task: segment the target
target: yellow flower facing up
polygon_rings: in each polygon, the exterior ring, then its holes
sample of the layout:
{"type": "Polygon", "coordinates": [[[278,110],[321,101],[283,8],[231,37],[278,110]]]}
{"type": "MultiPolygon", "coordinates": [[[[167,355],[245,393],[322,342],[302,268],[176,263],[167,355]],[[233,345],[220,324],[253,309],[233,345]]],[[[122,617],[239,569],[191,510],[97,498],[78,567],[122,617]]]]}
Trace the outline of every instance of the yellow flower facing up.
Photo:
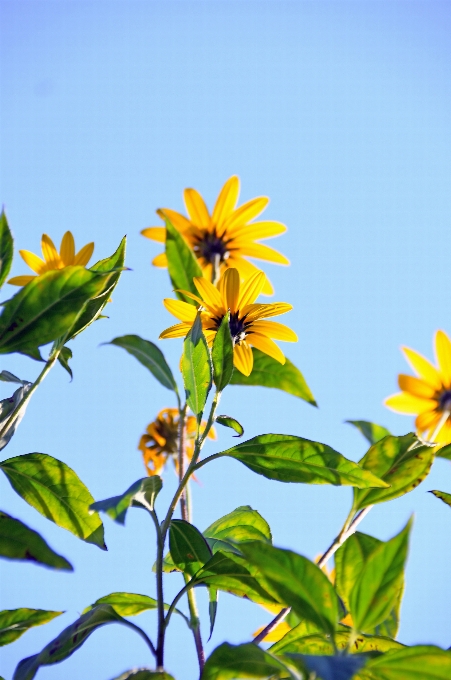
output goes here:
{"type": "MultiPolygon", "coordinates": [[[[201,311],[201,320],[207,343],[211,346],[217,331],[225,315],[230,311],[230,330],[234,345],[234,366],[246,376],[250,375],[253,367],[252,345],[284,365],[285,357],[273,339],[292,342],[297,341],[297,336],[289,327],[277,322],[265,321],[266,318],[280,315],[291,310],[292,305],[285,303],[259,304],[255,303],[265,284],[265,276],[263,272],[258,272],[250,277],[245,283],[241,283],[238,271],[234,268],[228,268],[215,286],[206,279],[200,277],[192,279],[200,295],[198,296],[186,291],[180,291],[186,296],[196,301],[201,311]]],[[[197,314],[196,307],[180,300],[164,299],[164,306],[181,322],[161,332],[160,338],[173,338],[186,336],[193,324],[197,314]]]]}
{"type": "MultiPolygon", "coordinates": [[[[92,255],[94,248],[94,242],[86,244],[77,254],[75,251],[75,244],[73,236],[71,232],[67,230],[62,239],[59,254],[53,242],[48,235],[43,234],[41,241],[42,252],[44,260],[30,251],[24,250],[18,251],[25,262],[38,276],[52,270],[57,270],[76,265],[82,266],[86,266],[92,255]]],[[[33,275],[23,275],[14,277],[8,280],[9,284],[20,286],[24,286],[36,277],[33,275]]]]}
{"type": "Polygon", "coordinates": [[[417,377],[401,374],[398,378],[398,382],[401,392],[391,396],[385,400],[385,405],[394,411],[417,416],[415,423],[417,433],[425,439],[434,441],[441,447],[451,442],[451,341],[444,331],[438,330],[435,335],[435,352],[436,362],[435,366],[420,354],[413,350],[406,347],[402,348],[407,360],[416,373],[417,377]]]}
{"type": "MultiPolygon", "coordinates": [[[[175,408],[166,408],[159,412],[156,418],[146,429],[146,434],[142,435],[139,442],[138,448],[142,453],[145,466],[149,476],[159,475],[163,469],[168,459],[172,458],[177,471],[178,468],[179,420],[179,411],[175,408]]],[[[187,416],[185,428],[185,453],[190,460],[193,454],[196,434],[196,416],[187,416]]],[[[207,436],[211,439],[217,438],[213,427],[207,436]]],[[[201,430],[205,428],[206,423],[202,420],[201,430]]]]}
{"type": "MultiPolygon", "coordinates": [[[[249,257],[288,266],[289,260],[277,251],[256,241],[280,235],[286,231],[285,225],[274,221],[252,221],[261,214],[270,201],[267,197],[257,197],[237,208],[240,185],[238,176],[233,176],[224,184],[211,214],[201,196],[195,189],[189,188],[184,191],[184,199],[188,218],[177,212],[166,208],[157,210],[157,214],[164,220],[168,219],[183,236],[197,257],[205,277],[212,281],[216,262],[222,274],[229,267],[237,268],[242,281],[259,271],[257,267],[245,258],[249,257]]],[[[149,227],[141,232],[145,237],[164,244],[166,237],[166,227],[149,227]]],[[[161,267],[167,267],[166,253],[161,253],[154,258],[152,264],[161,267]]],[[[266,295],[272,295],[274,291],[271,284],[267,278],[261,292],[266,295]]]]}

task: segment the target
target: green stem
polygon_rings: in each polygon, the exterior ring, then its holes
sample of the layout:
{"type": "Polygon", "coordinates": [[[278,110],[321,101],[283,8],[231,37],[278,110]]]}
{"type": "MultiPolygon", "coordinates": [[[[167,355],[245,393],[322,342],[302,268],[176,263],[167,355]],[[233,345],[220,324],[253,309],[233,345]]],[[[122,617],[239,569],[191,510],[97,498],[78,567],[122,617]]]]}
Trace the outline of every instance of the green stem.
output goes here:
{"type": "MultiPolygon", "coordinates": [[[[200,673],[201,676],[202,674],[205,663],[205,655],[201,635],[200,624],[194,590],[193,588],[189,588],[186,592],[188,601],[190,616],[190,625],[193,632],[198,660],[200,673]]],[[[186,586],[190,580],[188,576],[184,574],[185,584],[186,586]]]]}
{"type": "MultiPolygon", "coordinates": [[[[186,419],[187,403],[183,407],[179,409],[179,425],[178,440],[179,438],[178,447],[178,464],[179,484],[183,479],[185,472],[186,452],[185,448],[186,428],[186,419]]],[[[186,490],[184,489],[180,497],[181,516],[185,521],[189,521],[188,516],[188,512],[186,496],[186,490]]]]}

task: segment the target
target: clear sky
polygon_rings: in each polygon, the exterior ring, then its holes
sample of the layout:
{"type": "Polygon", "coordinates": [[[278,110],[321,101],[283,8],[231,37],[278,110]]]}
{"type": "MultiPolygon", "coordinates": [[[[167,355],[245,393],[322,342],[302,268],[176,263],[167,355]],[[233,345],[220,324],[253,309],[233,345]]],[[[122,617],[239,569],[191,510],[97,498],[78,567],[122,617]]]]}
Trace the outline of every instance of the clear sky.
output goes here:
{"type": "MultiPolygon", "coordinates": [[[[450,2],[240,1],[176,2],[3,0],[1,7],[1,194],[18,247],[38,252],[43,231],[58,241],[69,228],[80,246],[94,239],[96,260],[112,253],[125,232],[129,235],[128,266],[108,311],[110,320],[98,322],[72,344],[74,382],[58,366],[35,395],[5,457],[37,451],[54,455],[75,469],[97,500],[122,492],[145,472],[136,445],[147,423],[165,406],[172,406],[171,395],[122,350],[99,344],[129,332],[154,340],[173,321],[160,302],[171,293],[167,274],[149,264],[161,248],[139,235],[142,228],[158,223],[156,207],[183,210],[182,190],[189,185],[198,189],[211,207],[223,182],[235,172],[242,179],[241,201],[263,194],[272,198],[266,217],[286,223],[289,232],[271,244],[289,256],[292,267],[266,266],[279,300],[293,303],[294,311],[285,319],[299,334],[299,344],[286,346],[286,353],[302,370],[320,406],[317,410],[293,397],[263,389],[232,387],[224,396],[222,411],[240,419],[247,437],[266,432],[295,434],[329,444],[356,461],[365,451],[364,439],[343,420],[372,419],[400,435],[412,429],[412,419],[385,410],[382,399],[396,390],[396,375],[408,369],[398,347],[403,343],[432,357],[432,335],[438,327],[450,332],[450,256],[451,82],[449,78],[451,13],[450,2]]],[[[48,522],[16,496],[4,477],[0,482],[2,508],[42,533],[53,548],[74,562],[75,574],[59,573],[32,565],[2,561],[2,608],[31,607],[68,611],[54,622],[32,630],[2,652],[0,673],[8,679],[20,658],[35,653],[97,597],[120,590],[154,595],[152,528],[144,513],[130,511],[125,529],[105,520],[108,553],[86,544],[48,522]]],[[[449,572],[451,512],[426,490],[451,490],[450,462],[438,460],[429,478],[411,494],[373,510],[361,529],[387,540],[415,513],[400,637],[406,643],[430,642],[450,646],[449,572]]],[[[229,459],[204,467],[194,490],[194,520],[201,529],[242,503],[259,510],[272,527],[274,543],[313,558],[327,548],[349,510],[350,489],[271,483],[229,459]]],[[[38,671],[41,680],[109,680],[130,667],[151,664],[145,644],[133,632],[110,625],[95,633],[66,663],[38,671]]],[[[270,617],[256,606],[223,594],[210,650],[224,640],[243,642],[270,617]]],[[[190,633],[176,621],[169,636],[168,669],[180,680],[195,678],[196,664],[190,633]]],[[[41,368],[30,359],[3,355],[1,366],[31,381],[41,368]]],[[[175,339],[160,344],[176,371],[182,345],[175,339]]],[[[169,468],[159,505],[163,509],[176,482],[169,468]]],[[[224,428],[217,444],[208,444],[210,454],[235,442],[224,428]]],[[[153,632],[156,619],[151,612],[134,620],[153,632]]],[[[175,574],[168,580],[167,597],[181,585],[175,574]]],[[[12,274],[26,273],[27,267],[17,257],[12,274]]],[[[200,596],[202,615],[208,617],[204,595],[200,596]]],[[[3,384],[2,397],[11,393],[3,384]]]]}

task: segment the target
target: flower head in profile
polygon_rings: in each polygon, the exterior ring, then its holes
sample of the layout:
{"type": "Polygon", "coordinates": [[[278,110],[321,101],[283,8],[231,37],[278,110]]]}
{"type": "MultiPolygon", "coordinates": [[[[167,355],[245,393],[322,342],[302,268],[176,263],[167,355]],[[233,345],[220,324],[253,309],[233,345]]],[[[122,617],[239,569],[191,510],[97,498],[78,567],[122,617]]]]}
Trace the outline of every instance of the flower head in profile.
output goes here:
{"type": "MultiPolygon", "coordinates": [[[[67,230],[62,239],[59,254],[53,242],[48,235],[43,234],[41,241],[42,252],[44,259],[27,250],[18,251],[25,262],[38,276],[52,270],[59,270],[72,265],[86,266],[92,255],[94,248],[94,242],[86,244],[77,254],[75,251],[75,245],[73,236],[71,232],[67,230]]],[[[7,283],[19,286],[24,286],[35,278],[35,275],[23,275],[10,278],[7,283]]]]}
{"type": "MultiPolygon", "coordinates": [[[[246,376],[250,375],[253,367],[252,345],[284,365],[285,356],[273,339],[292,342],[297,341],[297,336],[291,329],[280,323],[265,320],[269,318],[283,314],[291,310],[292,305],[285,303],[259,304],[255,303],[265,284],[265,276],[263,272],[258,272],[251,276],[244,284],[240,282],[240,277],[236,268],[228,268],[215,286],[205,278],[198,277],[193,279],[200,296],[184,291],[180,292],[198,303],[201,314],[202,325],[207,342],[210,347],[225,315],[230,311],[230,330],[234,346],[234,366],[246,376]]],[[[185,337],[195,321],[197,313],[196,307],[180,300],[165,299],[164,304],[168,310],[182,322],[161,332],[160,338],[185,337]]]]}
{"type": "MultiPolygon", "coordinates": [[[[161,473],[169,458],[173,460],[176,470],[178,469],[179,425],[180,421],[178,408],[167,408],[160,411],[154,421],[147,426],[146,433],[141,436],[138,447],[142,453],[145,466],[149,476],[157,475],[161,473]]],[[[196,417],[191,415],[186,418],[185,431],[185,453],[190,460],[194,451],[194,445],[196,434],[196,417]]],[[[213,427],[207,436],[211,439],[217,438],[213,427]]],[[[201,430],[205,428],[206,423],[202,420],[201,430]]]]}
{"type": "MultiPolygon", "coordinates": [[[[214,277],[215,267],[218,266],[221,274],[230,266],[238,270],[242,281],[259,271],[257,267],[246,259],[250,257],[288,266],[289,260],[277,251],[264,244],[258,243],[259,240],[276,236],[285,232],[286,228],[283,224],[273,221],[252,221],[263,212],[269,202],[268,197],[256,197],[237,208],[240,185],[238,176],[233,176],[223,185],[211,214],[201,196],[195,189],[189,188],[184,190],[184,200],[188,217],[167,208],[157,210],[157,214],[164,220],[168,219],[183,236],[195,254],[206,278],[211,281],[214,277]]],[[[166,228],[161,226],[144,229],[141,233],[149,239],[164,243],[166,238],[166,228]]],[[[161,253],[155,257],[152,263],[156,266],[163,267],[167,266],[166,253],[161,253]]],[[[273,290],[270,281],[266,279],[261,293],[272,296],[273,290]]]]}
{"type": "Polygon", "coordinates": [[[402,348],[407,360],[417,375],[413,376],[402,374],[398,376],[398,382],[401,392],[389,397],[385,401],[385,405],[394,411],[417,416],[415,422],[417,433],[425,439],[434,441],[441,447],[451,442],[451,340],[444,331],[438,330],[435,335],[435,349],[436,365],[434,365],[420,354],[413,350],[406,347],[402,348]]]}

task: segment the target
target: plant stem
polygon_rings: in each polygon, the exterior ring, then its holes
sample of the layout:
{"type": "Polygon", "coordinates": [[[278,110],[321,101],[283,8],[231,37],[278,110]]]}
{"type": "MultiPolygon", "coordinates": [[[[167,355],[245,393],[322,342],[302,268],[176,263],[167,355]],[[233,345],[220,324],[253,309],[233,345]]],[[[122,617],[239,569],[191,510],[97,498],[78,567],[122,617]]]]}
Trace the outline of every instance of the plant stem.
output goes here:
{"type": "MultiPolygon", "coordinates": [[[[200,676],[202,674],[205,663],[205,655],[201,635],[200,624],[194,590],[191,588],[186,591],[189,606],[190,616],[190,623],[193,634],[199,666],[200,676]]],[[[185,585],[190,581],[190,578],[184,573],[185,585]]]]}
{"type": "MultiPolygon", "coordinates": [[[[186,427],[186,419],[187,403],[179,410],[179,421],[178,454],[178,462],[179,484],[183,479],[185,472],[186,451],[185,449],[186,427]]],[[[180,497],[181,516],[185,521],[189,521],[189,515],[187,507],[186,492],[184,488],[180,497]]]]}

